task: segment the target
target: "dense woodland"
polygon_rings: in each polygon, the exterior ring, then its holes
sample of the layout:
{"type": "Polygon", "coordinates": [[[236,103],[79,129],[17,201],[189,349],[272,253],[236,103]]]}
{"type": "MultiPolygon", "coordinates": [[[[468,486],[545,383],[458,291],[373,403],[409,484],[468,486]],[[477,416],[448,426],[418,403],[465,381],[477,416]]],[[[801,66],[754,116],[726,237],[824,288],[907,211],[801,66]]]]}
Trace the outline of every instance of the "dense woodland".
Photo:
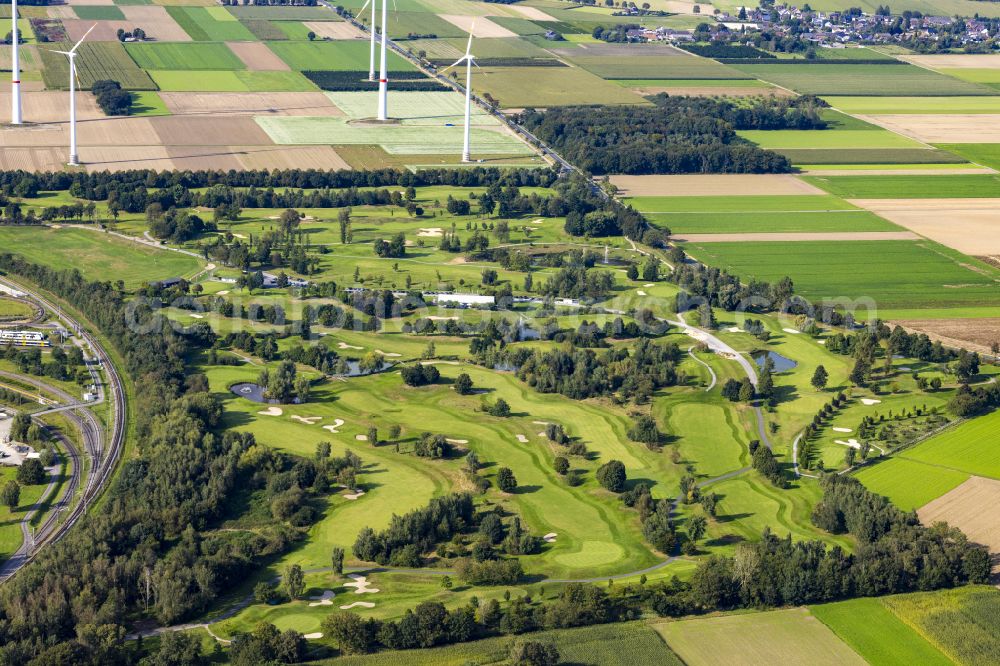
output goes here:
{"type": "Polygon", "coordinates": [[[529,109],[519,115],[519,122],[563,155],[566,159],[593,174],[766,173],[786,173],[792,166],[784,156],[758,147],[740,138],[735,130],[764,127],[769,129],[820,126],[822,122],[815,110],[820,104],[814,100],[799,103],[775,99],[760,100],[745,110],[730,102],[705,98],[672,97],[662,94],[651,98],[656,106],[608,107],[559,107],[541,111],[529,109]]]}

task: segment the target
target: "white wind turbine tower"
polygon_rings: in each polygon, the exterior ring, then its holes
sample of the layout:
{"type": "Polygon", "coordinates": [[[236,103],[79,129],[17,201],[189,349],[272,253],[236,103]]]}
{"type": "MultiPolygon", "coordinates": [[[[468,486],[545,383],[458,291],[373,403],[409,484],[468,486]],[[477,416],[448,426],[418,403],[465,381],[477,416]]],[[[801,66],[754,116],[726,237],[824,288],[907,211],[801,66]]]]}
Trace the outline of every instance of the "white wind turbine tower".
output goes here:
{"type": "Polygon", "coordinates": [[[464,116],[464,139],[462,157],[462,162],[471,162],[470,147],[470,127],[471,105],[471,87],[472,65],[478,66],[475,62],[475,57],[471,52],[471,46],[475,22],[471,27],[465,55],[460,58],[454,63],[448,67],[442,70],[441,74],[465,61],[466,63],[466,79],[465,90],[466,94],[464,116]]]}
{"type": "Polygon", "coordinates": [[[382,26],[381,39],[380,70],[379,83],[377,120],[384,121],[388,120],[387,101],[387,68],[386,64],[387,32],[387,0],[382,0],[382,26]]]}
{"type": "Polygon", "coordinates": [[[12,84],[11,88],[12,98],[12,104],[11,123],[17,125],[22,124],[21,102],[19,72],[19,42],[17,0],[12,0],[12,84]]]}
{"type": "MultiPolygon", "coordinates": [[[[359,11],[359,16],[371,2],[370,44],[370,56],[369,81],[375,82],[375,59],[376,39],[375,34],[376,8],[377,0],[367,0],[359,11]]],[[[383,24],[383,32],[385,29],[384,22],[383,24]]]]}
{"type": "Polygon", "coordinates": [[[69,60],[70,70],[69,74],[70,82],[70,137],[69,158],[68,165],[73,166],[79,166],[79,162],[77,150],[76,121],[76,94],[75,86],[78,80],[76,69],[75,59],[77,55],[76,51],[97,24],[96,22],[73,47],[68,51],[61,51],[53,50],[53,52],[63,54],[67,56],[69,60]]]}

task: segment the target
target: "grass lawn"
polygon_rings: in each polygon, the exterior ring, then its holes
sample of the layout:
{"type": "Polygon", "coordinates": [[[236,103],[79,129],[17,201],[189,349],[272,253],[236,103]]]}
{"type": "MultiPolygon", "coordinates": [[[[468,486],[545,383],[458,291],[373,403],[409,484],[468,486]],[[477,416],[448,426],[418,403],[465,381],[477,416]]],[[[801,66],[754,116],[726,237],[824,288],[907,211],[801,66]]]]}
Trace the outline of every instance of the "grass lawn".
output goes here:
{"type": "MultiPolygon", "coordinates": [[[[349,40],[351,41],[280,42],[268,43],[269,48],[294,70],[368,71],[369,62],[369,42],[365,40],[349,40]]],[[[387,61],[388,71],[414,71],[414,66],[397,54],[390,52],[387,61]]]]}
{"type": "Polygon", "coordinates": [[[711,265],[726,269],[746,280],[753,278],[774,282],[787,275],[792,278],[797,293],[813,300],[846,298],[857,302],[860,307],[894,307],[988,305],[996,303],[996,281],[1000,271],[929,241],[840,241],[687,243],[684,247],[694,257],[711,265]]]}
{"type": "Polygon", "coordinates": [[[864,175],[852,176],[804,177],[805,180],[835,195],[850,199],[885,198],[905,199],[910,198],[987,198],[1000,197],[1000,175],[986,174],[961,174],[925,175],[915,174],[896,176],[870,176],[864,175]]]}
{"type": "Polygon", "coordinates": [[[910,666],[917,663],[923,666],[946,666],[952,662],[929,642],[887,609],[879,599],[869,598],[860,598],[847,601],[810,607],[811,613],[826,625],[845,642],[873,666],[910,666]]]}
{"type": "Polygon", "coordinates": [[[750,76],[791,89],[803,94],[832,95],[867,95],[890,96],[922,95],[933,96],[975,95],[991,95],[996,92],[988,87],[962,81],[911,65],[889,65],[795,64],[783,64],[779,61],[771,61],[765,64],[744,64],[731,66],[750,76]]]}
{"type": "Polygon", "coordinates": [[[1000,113],[1000,96],[986,96],[928,97],[924,96],[894,97],[862,96],[858,97],[846,96],[833,96],[823,98],[833,107],[846,113],[859,114],[971,114],[980,113],[993,114],[1000,113]]]}
{"type": "Polygon", "coordinates": [[[32,307],[25,302],[19,301],[4,297],[0,297],[0,317],[10,318],[19,317],[30,317],[34,311],[32,307]]]}
{"type": "Polygon", "coordinates": [[[196,43],[131,43],[126,45],[126,49],[138,65],[144,69],[149,70],[237,70],[245,69],[245,65],[224,43],[196,43]]]}
{"type": "Polygon", "coordinates": [[[146,281],[181,276],[191,276],[201,268],[201,262],[193,257],[174,252],[156,249],[123,240],[92,230],[67,228],[56,229],[7,226],[0,228],[0,245],[7,251],[20,254],[30,261],[57,268],[77,267],[87,276],[104,280],[124,280],[127,287],[135,287],[146,281]]]}
{"type": "Polygon", "coordinates": [[[925,637],[954,662],[962,664],[1000,664],[1000,634],[996,629],[996,618],[1000,616],[1000,591],[992,587],[980,586],[970,586],[957,589],[886,597],[882,602],[901,619],[925,637]]]}
{"type": "Polygon", "coordinates": [[[783,610],[658,623],[653,626],[688,666],[711,666],[740,663],[749,664],[788,663],[835,666],[864,665],[864,661],[804,607],[783,610]]]}
{"type": "MultiPolygon", "coordinates": [[[[20,523],[24,516],[40,498],[48,483],[48,475],[46,475],[46,484],[21,487],[19,505],[12,510],[5,506],[0,505],[0,562],[6,559],[22,545],[22,535],[20,523]]],[[[17,470],[13,467],[1,466],[0,471],[0,487],[16,477],[17,470]]]]}
{"type": "Polygon", "coordinates": [[[962,423],[941,433],[904,452],[900,455],[905,458],[970,474],[1000,479],[1000,410],[996,410],[991,413],[962,423]]]}
{"type": "Polygon", "coordinates": [[[896,506],[905,511],[914,510],[943,495],[958,486],[969,478],[969,474],[918,462],[899,456],[894,457],[864,466],[854,475],[872,492],[888,497],[896,506]]]}

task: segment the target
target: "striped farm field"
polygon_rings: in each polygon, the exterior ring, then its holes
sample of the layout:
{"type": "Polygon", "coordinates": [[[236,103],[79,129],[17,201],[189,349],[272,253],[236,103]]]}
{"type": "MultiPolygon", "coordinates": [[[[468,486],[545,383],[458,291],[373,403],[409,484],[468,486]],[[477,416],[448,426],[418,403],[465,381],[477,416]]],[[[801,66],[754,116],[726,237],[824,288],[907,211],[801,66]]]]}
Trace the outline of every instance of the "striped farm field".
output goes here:
{"type": "Polygon", "coordinates": [[[971,474],[1000,479],[1000,410],[996,410],[990,414],[972,419],[927,440],[900,455],[906,458],[971,474]]]}
{"type": "Polygon", "coordinates": [[[939,96],[974,95],[994,95],[996,91],[988,87],[956,79],[911,65],[833,64],[812,63],[808,64],[784,64],[777,60],[761,64],[733,65],[732,67],[750,76],[791,89],[803,94],[830,95],[849,95],[897,96],[916,95],[939,96]]]}
{"type": "Polygon", "coordinates": [[[237,70],[245,69],[245,65],[225,44],[217,43],[128,43],[125,48],[138,65],[144,69],[153,70],[237,70]]]}
{"type": "Polygon", "coordinates": [[[305,92],[318,90],[312,83],[298,72],[282,71],[249,71],[245,70],[201,71],[194,77],[190,71],[157,70],[149,72],[161,91],[170,92],[305,92]]]}
{"type": "Polygon", "coordinates": [[[835,195],[849,199],[896,199],[919,198],[989,198],[1000,197],[1000,175],[989,174],[935,175],[922,175],[917,174],[897,176],[863,176],[804,177],[805,180],[835,195]]]}
{"type": "MultiPolygon", "coordinates": [[[[124,88],[134,90],[155,90],[156,86],[147,73],[136,64],[120,42],[83,42],[78,50],[77,70],[81,88],[89,89],[95,81],[111,79],[119,82],[124,88]]],[[[43,63],[42,76],[47,89],[68,89],[69,75],[68,59],[64,56],[44,49],[38,49],[43,63]]],[[[59,50],[67,50],[72,44],[52,44],[51,48],[59,50]]]]}
{"type": "Polygon", "coordinates": [[[885,240],[877,241],[724,243],[686,244],[684,249],[694,257],[713,266],[724,268],[746,280],[753,278],[774,282],[785,276],[792,277],[796,292],[809,299],[862,299],[872,307],[928,307],[995,304],[1000,270],[930,241],[885,240]]]}
{"type": "MultiPolygon", "coordinates": [[[[338,71],[367,71],[369,64],[369,43],[363,40],[354,40],[350,41],[282,42],[268,43],[269,47],[291,68],[299,71],[320,69],[338,71]]],[[[394,53],[389,53],[387,63],[390,71],[414,71],[414,66],[406,60],[394,53]]]]}
{"type": "Polygon", "coordinates": [[[904,97],[850,96],[830,96],[824,98],[832,107],[845,113],[871,115],[898,114],[993,114],[1000,113],[1000,96],[980,96],[928,97],[918,96],[904,97]]]}
{"type": "Polygon", "coordinates": [[[250,41],[255,39],[254,35],[241,23],[223,7],[180,7],[172,6],[166,8],[171,17],[196,41],[250,41]]]}

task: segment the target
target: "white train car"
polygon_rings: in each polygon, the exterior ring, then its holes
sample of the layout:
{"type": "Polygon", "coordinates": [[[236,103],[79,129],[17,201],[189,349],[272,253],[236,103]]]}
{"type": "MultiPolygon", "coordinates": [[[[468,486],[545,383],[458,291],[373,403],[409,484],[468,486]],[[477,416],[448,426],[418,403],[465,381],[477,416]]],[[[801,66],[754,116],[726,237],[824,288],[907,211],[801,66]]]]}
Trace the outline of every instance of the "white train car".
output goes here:
{"type": "Polygon", "coordinates": [[[10,345],[28,347],[42,347],[49,346],[49,342],[44,334],[40,332],[34,331],[7,329],[0,329],[0,345],[10,345]]]}

